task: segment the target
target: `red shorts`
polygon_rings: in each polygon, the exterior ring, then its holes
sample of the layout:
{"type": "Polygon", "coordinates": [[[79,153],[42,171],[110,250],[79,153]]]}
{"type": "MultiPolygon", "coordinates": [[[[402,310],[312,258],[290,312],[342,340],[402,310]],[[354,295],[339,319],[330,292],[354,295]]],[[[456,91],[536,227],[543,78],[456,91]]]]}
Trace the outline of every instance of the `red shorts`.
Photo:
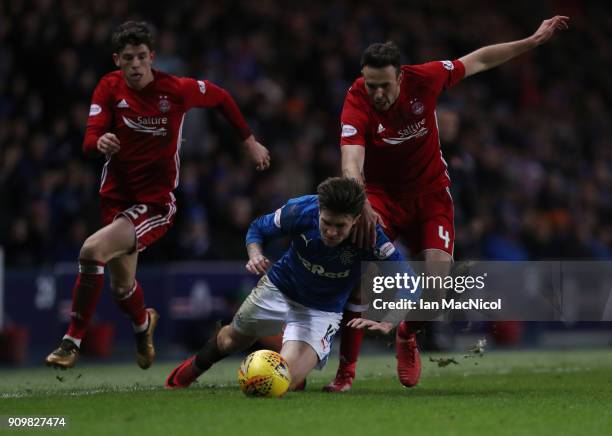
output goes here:
{"type": "Polygon", "coordinates": [[[136,248],[139,252],[142,251],[165,234],[173,224],[176,211],[175,203],[161,204],[135,204],[114,200],[101,198],[101,213],[103,227],[111,223],[120,216],[125,217],[133,223],[136,234],[136,248]]]}
{"type": "Polygon", "coordinates": [[[379,190],[366,188],[368,198],[374,210],[381,216],[385,226],[384,231],[392,241],[400,237],[407,245],[411,255],[415,256],[427,249],[438,249],[444,251],[453,256],[455,234],[454,227],[454,210],[452,197],[448,188],[431,193],[418,196],[397,194],[390,195],[379,190]]]}

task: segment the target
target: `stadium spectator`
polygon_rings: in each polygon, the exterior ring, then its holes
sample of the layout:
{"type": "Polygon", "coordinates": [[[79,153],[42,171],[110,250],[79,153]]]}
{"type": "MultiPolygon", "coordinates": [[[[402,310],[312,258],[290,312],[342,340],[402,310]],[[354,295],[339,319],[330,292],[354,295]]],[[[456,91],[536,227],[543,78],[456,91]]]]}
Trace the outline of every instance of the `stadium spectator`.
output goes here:
{"type": "MultiPolygon", "coordinates": [[[[166,5],[137,0],[128,2],[80,2],[72,1],[6,2],[0,6],[0,245],[5,245],[7,266],[38,266],[57,262],[53,256],[41,259],[22,234],[30,232],[27,216],[42,173],[28,178],[24,171],[32,138],[38,134],[46,137],[51,157],[43,164],[67,174],[66,161],[78,161],[83,175],[66,190],[70,177],[63,175],[49,199],[53,216],[72,221],[83,216],[87,235],[98,229],[95,192],[102,163],[81,157],[81,147],[90,95],[96,80],[112,67],[108,40],[113,27],[130,18],[145,18],[154,23],[162,35],[170,35],[161,57],[180,59],[185,76],[204,77],[220,84],[234,95],[254,130],[265,139],[275,159],[275,172],[255,177],[247,162],[232,153],[237,140],[223,129],[225,123],[209,112],[191,111],[185,118],[182,168],[193,162],[199,187],[191,199],[203,208],[211,237],[230,228],[223,215],[226,197],[215,197],[209,190],[222,168],[245,175],[247,180],[229,179],[228,196],[251,198],[253,216],[280,205],[285,197],[312,191],[319,180],[338,174],[340,155],[336,142],[342,98],[356,75],[360,53],[373,41],[393,39],[406,56],[401,63],[418,63],[468,52],[485,41],[509,40],[528,32],[536,23],[535,17],[557,13],[571,15],[574,29],[571,38],[461,84],[442,97],[441,104],[458,114],[462,124],[456,147],[472,166],[467,174],[457,175],[447,141],[442,141],[453,182],[458,257],[483,258],[484,238],[502,231],[495,227],[500,219],[513,221],[515,237],[531,259],[585,257],[609,260],[611,248],[612,197],[611,94],[609,35],[609,6],[601,2],[556,1],[525,4],[519,2],[493,3],[480,0],[457,0],[446,2],[415,1],[410,8],[394,0],[371,2],[322,1],[268,2],[264,9],[249,1],[235,1],[230,9],[217,1],[178,1],[169,13],[166,5]],[[458,195],[464,184],[477,186],[475,195],[458,195]],[[583,193],[600,201],[583,202],[583,193]],[[564,225],[556,218],[562,213],[567,217],[564,225]],[[240,74],[232,70],[240,64],[240,74]]],[[[181,250],[180,237],[167,237],[142,255],[142,262],[176,259],[181,250]]],[[[174,235],[191,225],[187,207],[179,207],[174,235]]],[[[64,245],[69,232],[52,233],[54,247],[64,245]]],[[[182,182],[175,194],[182,206],[182,182]]]]}

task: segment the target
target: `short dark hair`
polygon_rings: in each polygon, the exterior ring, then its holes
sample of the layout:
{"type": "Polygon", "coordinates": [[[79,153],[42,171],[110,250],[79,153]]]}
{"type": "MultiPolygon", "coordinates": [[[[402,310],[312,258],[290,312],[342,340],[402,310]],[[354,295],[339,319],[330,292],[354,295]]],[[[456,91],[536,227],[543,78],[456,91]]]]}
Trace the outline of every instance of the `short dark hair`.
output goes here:
{"type": "Polygon", "coordinates": [[[390,65],[394,66],[398,74],[400,70],[400,52],[396,44],[391,41],[383,43],[376,43],[369,45],[362,55],[361,60],[361,68],[368,66],[375,68],[383,68],[390,65]]]}
{"type": "Polygon", "coordinates": [[[111,40],[114,53],[119,53],[129,44],[138,46],[136,45],[145,44],[152,52],[154,43],[154,33],[152,28],[149,24],[145,22],[127,21],[120,25],[113,34],[111,40]]]}
{"type": "Polygon", "coordinates": [[[349,214],[354,217],[358,216],[362,212],[366,197],[363,187],[354,179],[350,178],[337,177],[328,178],[318,185],[317,191],[319,202],[319,208],[325,210],[338,214],[349,214]]]}

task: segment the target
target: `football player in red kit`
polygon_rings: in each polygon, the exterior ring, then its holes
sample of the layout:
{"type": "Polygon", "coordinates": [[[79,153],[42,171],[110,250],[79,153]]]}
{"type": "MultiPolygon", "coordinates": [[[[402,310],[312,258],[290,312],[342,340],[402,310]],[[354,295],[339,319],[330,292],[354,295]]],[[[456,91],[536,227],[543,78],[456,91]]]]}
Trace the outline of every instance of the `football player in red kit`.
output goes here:
{"type": "MultiPolygon", "coordinates": [[[[362,247],[374,244],[376,223],[380,223],[391,240],[402,236],[413,256],[425,262],[427,270],[435,267],[439,275],[448,273],[453,257],[454,240],[453,203],[449,188],[450,179],[440,146],[435,108],[437,99],[442,90],[450,88],[464,78],[497,66],[548,41],[558,29],[567,29],[569,17],[556,16],[543,22],[534,34],[525,39],[483,47],[457,60],[436,61],[418,65],[400,65],[400,52],[392,42],[373,44],[366,49],[361,60],[362,76],[355,81],[347,93],[341,117],[341,143],[343,176],[354,178],[364,184],[368,197],[354,238],[362,247]]],[[[350,390],[355,376],[355,369],[363,332],[350,326],[386,332],[390,328],[374,321],[350,321],[360,317],[363,309],[356,292],[345,308],[342,325],[342,330],[339,367],[336,377],[324,390],[334,392],[350,390]]],[[[420,375],[420,359],[415,336],[422,323],[404,321],[399,324],[396,333],[397,372],[401,383],[408,387],[417,385],[420,375]]]]}
{"type": "Polygon", "coordinates": [[[256,141],[235,102],[225,90],[205,80],[177,77],[152,69],[154,57],[152,31],[147,23],[130,21],[121,25],[113,35],[113,60],[118,69],[104,76],[97,85],[92,99],[83,147],[85,154],[105,157],[100,186],[102,228],[86,239],[79,253],[79,271],[73,291],[71,318],[68,329],[58,348],[46,357],[45,364],[66,369],[75,365],[83,336],[93,315],[103,286],[104,270],[108,268],[112,292],[117,305],[131,320],[135,334],[137,364],[144,369],[149,368],[155,357],[153,335],[158,319],[157,311],[145,307],[143,291],[135,277],[138,254],[165,234],[173,223],[176,209],[173,192],[179,181],[181,134],[185,113],[193,107],[207,107],[219,109],[242,139],[246,152],[260,171],[268,168],[270,161],[268,150],[256,141]]]}

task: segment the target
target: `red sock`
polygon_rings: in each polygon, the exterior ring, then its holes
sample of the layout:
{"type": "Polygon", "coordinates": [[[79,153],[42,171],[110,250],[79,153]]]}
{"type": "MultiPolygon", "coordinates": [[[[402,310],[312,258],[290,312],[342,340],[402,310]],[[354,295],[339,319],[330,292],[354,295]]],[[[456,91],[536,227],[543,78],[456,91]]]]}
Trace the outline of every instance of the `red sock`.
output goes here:
{"type": "Polygon", "coordinates": [[[115,301],[119,307],[131,320],[136,332],[140,332],[146,330],[148,317],[145,307],[144,294],[142,289],[139,283],[136,280],[133,287],[129,293],[121,298],[116,298],[115,301]]]}
{"type": "Polygon", "coordinates": [[[79,273],[73,289],[72,302],[71,319],[65,338],[73,340],[77,346],[79,346],[95,310],[104,282],[104,263],[96,261],[79,259],[79,273]]]}
{"type": "Polygon", "coordinates": [[[356,364],[360,351],[364,332],[365,331],[348,327],[345,325],[352,319],[361,317],[361,313],[345,310],[343,314],[343,318],[341,324],[340,364],[338,372],[349,372],[354,379],[356,364]]]}
{"type": "Polygon", "coordinates": [[[407,338],[406,336],[417,332],[423,328],[427,323],[426,321],[404,321],[405,327],[405,329],[398,329],[398,334],[402,337],[406,339],[407,338]]]}

